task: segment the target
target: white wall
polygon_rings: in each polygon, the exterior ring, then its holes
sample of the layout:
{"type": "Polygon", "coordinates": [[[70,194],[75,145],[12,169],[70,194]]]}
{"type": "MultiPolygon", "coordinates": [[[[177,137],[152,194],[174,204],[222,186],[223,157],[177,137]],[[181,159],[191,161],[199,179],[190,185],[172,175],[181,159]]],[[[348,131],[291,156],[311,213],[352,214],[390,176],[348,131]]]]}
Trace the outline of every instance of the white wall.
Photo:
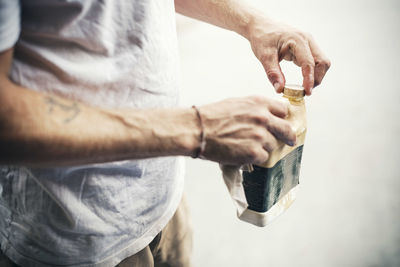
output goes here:
{"type": "MultiPolygon", "coordinates": [[[[196,267],[229,266],[302,266],[307,267],[328,266],[400,266],[400,141],[400,73],[399,69],[400,49],[400,1],[310,1],[250,1],[274,18],[310,32],[332,61],[332,66],[323,83],[307,101],[309,127],[303,158],[300,195],[292,207],[267,228],[257,228],[240,221],[235,216],[235,210],[222,180],[216,163],[187,159],[186,192],[191,206],[195,233],[194,263],[196,267]]],[[[183,105],[202,104],[233,96],[241,96],[253,94],[274,95],[273,90],[267,79],[261,66],[253,55],[247,41],[235,34],[179,16],[178,25],[182,67],[183,88],[182,97],[183,105]]],[[[283,66],[289,81],[301,83],[299,69],[286,62],[283,66]]]]}

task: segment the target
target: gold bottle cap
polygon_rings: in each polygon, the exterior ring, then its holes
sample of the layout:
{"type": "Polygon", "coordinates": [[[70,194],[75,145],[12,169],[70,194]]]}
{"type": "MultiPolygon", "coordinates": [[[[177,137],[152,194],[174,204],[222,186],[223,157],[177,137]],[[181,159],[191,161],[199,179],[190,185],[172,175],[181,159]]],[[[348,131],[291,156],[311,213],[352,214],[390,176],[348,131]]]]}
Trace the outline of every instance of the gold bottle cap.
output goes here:
{"type": "Polygon", "coordinates": [[[285,85],[283,93],[284,93],[284,95],[295,98],[300,98],[304,97],[305,93],[304,88],[301,86],[300,85],[288,84],[289,85],[285,85]]]}

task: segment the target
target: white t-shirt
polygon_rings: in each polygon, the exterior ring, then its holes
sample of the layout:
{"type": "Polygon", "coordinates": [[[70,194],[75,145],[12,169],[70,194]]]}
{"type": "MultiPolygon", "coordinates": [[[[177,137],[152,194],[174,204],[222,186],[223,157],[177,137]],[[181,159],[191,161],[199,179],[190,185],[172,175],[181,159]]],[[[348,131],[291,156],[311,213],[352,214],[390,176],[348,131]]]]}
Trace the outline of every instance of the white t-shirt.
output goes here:
{"type": "MultiPolygon", "coordinates": [[[[11,70],[11,80],[29,89],[52,93],[100,107],[133,108],[171,107],[178,105],[178,61],[174,4],[173,0],[34,0],[0,0],[0,52],[15,45],[14,59],[11,70]]],[[[114,266],[122,260],[144,248],[162,229],[173,215],[180,200],[183,188],[182,159],[174,157],[165,157],[141,160],[126,161],[62,168],[33,168],[9,166],[0,166],[0,239],[2,252],[18,264],[24,266],[114,266]]]]}

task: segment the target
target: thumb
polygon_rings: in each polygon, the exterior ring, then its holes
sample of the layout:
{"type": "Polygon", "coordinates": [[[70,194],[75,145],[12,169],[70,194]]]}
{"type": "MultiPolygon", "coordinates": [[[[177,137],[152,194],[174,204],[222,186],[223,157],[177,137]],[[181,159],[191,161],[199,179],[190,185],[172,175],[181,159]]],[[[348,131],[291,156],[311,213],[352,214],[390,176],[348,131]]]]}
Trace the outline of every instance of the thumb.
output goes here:
{"type": "Polygon", "coordinates": [[[264,68],[268,78],[271,83],[274,87],[277,93],[279,93],[283,92],[284,87],[285,83],[285,78],[280,67],[279,62],[277,50],[272,50],[263,55],[260,60],[264,68]]]}

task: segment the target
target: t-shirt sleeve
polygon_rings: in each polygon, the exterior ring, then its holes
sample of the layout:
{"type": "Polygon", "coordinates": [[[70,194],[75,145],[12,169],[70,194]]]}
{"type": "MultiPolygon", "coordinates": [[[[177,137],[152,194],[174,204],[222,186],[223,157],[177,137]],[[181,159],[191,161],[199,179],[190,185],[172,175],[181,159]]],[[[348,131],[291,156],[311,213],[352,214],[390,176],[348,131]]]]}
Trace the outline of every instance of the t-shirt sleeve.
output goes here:
{"type": "Polygon", "coordinates": [[[20,0],[0,0],[0,52],[4,51],[14,46],[17,41],[19,37],[21,27],[20,26],[20,0]]]}

